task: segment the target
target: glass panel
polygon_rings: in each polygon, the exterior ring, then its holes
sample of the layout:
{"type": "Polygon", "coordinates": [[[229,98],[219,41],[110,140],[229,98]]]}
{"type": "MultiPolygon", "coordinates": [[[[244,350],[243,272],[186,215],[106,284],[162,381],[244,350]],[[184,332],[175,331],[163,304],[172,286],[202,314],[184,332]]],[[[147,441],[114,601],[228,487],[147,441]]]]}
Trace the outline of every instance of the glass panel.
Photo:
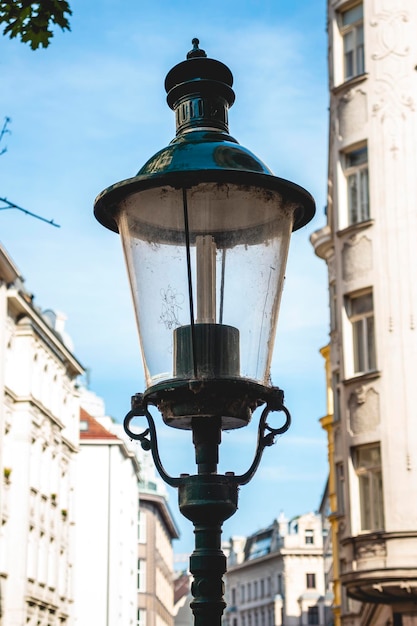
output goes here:
{"type": "Polygon", "coordinates": [[[360,320],[352,323],[353,339],[354,365],[354,373],[365,372],[364,349],[363,326],[363,322],[364,321],[360,320]]]}
{"type": "Polygon", "coordinates": [[[379,468],[381,464],[381,458],[379,444],[374,446],[367,446],[358,448],[356,454],[356,468],[379,468]]]}
{"type": "Polygon", "coordinates": [[[339,513],[343,513],[345,508],[344,503],[344,468],[342,463],[338,463],[336,466],[336,478],[337,500],[337,510],[339,513]]]}
{"type": "Polygon", "coordinates": [[[345,26],[350,25],[362,19],[363,19],[363,6],[364,5],[360,4],[342,13],[342,25],[345,26]]]}
{"type": "Polygon", "coordinates": [[[337,330],[337,292],[335,283],[331,283],[329,286],[329,293],[330,315],[330,326],[331,330],[337,330]]]}
{"type": "Polygon", "coordinates": [[[345,34],[343,38],[344,44],[345,73],[345,79],[351,78],[354,74],[354,35],[352,31],[345,34]]]}
{"type": "Polygon", "coordinates": [[[374,330],[374,318],[369,316],[366,320],[367,349],[368,366],[368,370],[372,370],[376,369],[375,343],[374,330]]]}
{"type": "Polygon", "coordinates": [[[340,390],[339,386],[340,378],[339,373],[333,373],[332,379],[333,401],[333,418],[335,422],[340,421],[340,390]]]}
{"type": "Polygon", "coordinates": [[[363,74],[365,70],[364,59],[364,32],[363,25],[361,24],[356,27],[356,65],[357,75],[363,74]]]}
{"type": "Polygon", "coordinates": [[[367,146],[349,152],[345,154],[346,162],[346,168],[352,167],[360,165],[367,163],[368,159],[367,150],[367,146]]]}
{"type": "Polygon", "coordinates": [[[384,516],[383,497],[382,476],[381,472],[375,472],[374,477],[375,504],[374,507],[374,515],[375,529],[383,529],[385,524],[384,523],[384,516]]]}
{"type": "Polygon", "coordinates": [[[372,291],[365,294],[357,297],[351,298],[350,303],[350,316],[353,317],[357,315],[361,315],[365,313],[373,313],[373,300],[372,291]]]}
{"type": "MultiPolygon", "coordinates": [[[[118,218],[136,311],[147,386],[172,378],[240,376],[267,384],[268,380],[281,294],[295,207],[291,201],[283,203],[281,194],[256,188],[225,184],[203,183],[187,190],[190,265],[188,269],[183,195],[182,191],[167,187],[142,191],[128,197],[118,218]],[[191,317],[202,333],[214,330],[209,339],[216,334],[215,353],[226,355],[226,367],[218,371],[208,357],[204,359],[203,351],[193,353],[189,345],[191,317]],[[177,362],[176,357],[178,345],[184,354],[197,355],[197,364],[189,357],[177,362]]],[[[199,345],[213,345],[212,341],[201,341],[199,345]]]]}
{"type": "Polygon", "coordinates": [[[354,224],[359,221],[358,214],[358,198],[357,177],[356,173],[349,176],[347,180],[348,186],[348,206],[350,223],[354,224]]]}
{"type": "Polygon", "coordinates": [[[360,202],[361,200],[360,213],[361,221],[365,221],[365,220],[369,219],[369,203],[368,180],[368,168],[364,169],[361,169],[359,173],[360,181],[360,202]]]}
{"type": "Polygon", "coordinates": [[[361,514],[361,526],[362,530],[372,530],[371,517],[371,497],[370,480],[369,476],[366,474],[359,477],[360,498],[361,514]]]}

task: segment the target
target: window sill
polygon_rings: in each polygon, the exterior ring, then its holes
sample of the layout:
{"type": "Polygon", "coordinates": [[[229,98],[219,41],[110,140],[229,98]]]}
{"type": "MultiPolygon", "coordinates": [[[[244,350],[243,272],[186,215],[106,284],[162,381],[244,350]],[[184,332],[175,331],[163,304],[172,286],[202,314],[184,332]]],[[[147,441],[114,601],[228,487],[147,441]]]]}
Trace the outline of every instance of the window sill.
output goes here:
{"type": "Polygon", "coordinates": [[[371,370],[373,371],[363,373],[359,373],[343,380],[341,382],[346,386],[354,382],[364,382],[369,380],[373,380],[378,378],[382,375],[380,370],[371,370]]]}
{"type": "Polygon", "coordinates": [[[375,220],[371,218],[370,219],[352,224],[336,232],[337,237],[342,237],[351,233],[366,229],[373,225],[375,220]]]}
{"type": "Polygon", "coordinates": [[[363,83],[368,78],[369,74],[366,72],[362,73],[349,79],[335,86],[333,86],[331,90],[334,95],[338,95],[342,92],[347,91],[354,86],[363,83]]]}

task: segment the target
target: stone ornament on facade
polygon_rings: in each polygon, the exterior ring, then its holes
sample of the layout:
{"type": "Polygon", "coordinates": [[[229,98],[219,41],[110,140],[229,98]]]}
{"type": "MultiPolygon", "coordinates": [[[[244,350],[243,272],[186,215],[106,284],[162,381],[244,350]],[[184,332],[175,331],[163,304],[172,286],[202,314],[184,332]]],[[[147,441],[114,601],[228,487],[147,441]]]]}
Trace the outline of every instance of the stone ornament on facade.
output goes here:
{"type": "Polygon", "coordinates": [[[386,544],[384,540],[373,537],[362,540],[355,541],[354,548],[354,558],[357,560],[366,560],[368,559],[385,557],[387,553],[386,548],[386,544]]]}
{"type": "Polygon", "coordinates": [[[371,55],[372,60],[381,60],[392,54],[396,56],[403,57],[409,54],[410,48],[406,40],[407,31],[403,24],[409,24],[409,15],[408,11],[400,9],[392,10],[392,2],[385,3],[391,10],[386,9],[375,13],[370,22],[371,26],[378,29],[377,34],[377,41],[380,49],[375,51],[371,55]]]}
{"type": "Polygon", "coordinates": [[[346,241],[343,247],[342,254],[342,271],[343,279],[348,282],[359,278],[365,275],[372,270],[372,260],[373,256],[372,251],[372,242],[370,238],[364,235],[355,234],[346,241]]]}
{"type": "MultiPolygon", "coordinates": [[[[375,49],[371,56],[372,61],[376,61],[375,70],[376,87],[375,92],[376,100],[372,106],[372,115],[379,116],[381,122],[390,121],[392,140],[392,149],[395,157],[398,147],[394,141],[394,137],[398,129],[395,120],[399,112],[403,118],[407,111],[415,111],[415,101],[410,93],[411,85],[409,74],[409,62],[407,58],[410,53],[410,42],[414,34],[411,30],[411,24],[408,11],[401,9],[384,9],[378,11],[378,6],[369,24],[375,29],[376,36],[375,41],[375,49]]],[[[388,8],[393,3],[387,3],[388,8]]]]}
{"type": "Polygon", "coordinates": [[[373,387],[362,385],[354,390],[350,395],[348,401],[350,429],[353,434],[356,435],[368,432],[373,430],[379,425],[379,395],[373,387]]]}
{"type": "Polygon", "coordinates": [[[367,108],[367,94],[365,90],[360,87],[353,87],[347,91],[339,101],[337,109],[337,113],[339,122],[339,140],[342,141],[354,133],[361,132],[368,119],[367,108]]]}

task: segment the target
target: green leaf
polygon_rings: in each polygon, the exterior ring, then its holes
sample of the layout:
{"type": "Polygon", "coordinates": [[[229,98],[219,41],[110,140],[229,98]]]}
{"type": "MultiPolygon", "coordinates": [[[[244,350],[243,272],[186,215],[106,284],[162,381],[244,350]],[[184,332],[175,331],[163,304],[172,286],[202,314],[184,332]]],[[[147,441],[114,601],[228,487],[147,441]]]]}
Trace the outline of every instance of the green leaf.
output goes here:
{"type": "Polygon", "coordinates": [[[52,26],[56,25],[63,30],[70,30],[70,26],[68,18],[72,13],[69,3],[65,0],[43,0],[36,2],[29,0],[4,1],[0,0],[0,24],[5,24],[3,34],[7,35],[11,38],[19,37],[23,43],[28,43],[33,50],[37,49],[41,46],[47,48],[53,36],[52,26]]]}

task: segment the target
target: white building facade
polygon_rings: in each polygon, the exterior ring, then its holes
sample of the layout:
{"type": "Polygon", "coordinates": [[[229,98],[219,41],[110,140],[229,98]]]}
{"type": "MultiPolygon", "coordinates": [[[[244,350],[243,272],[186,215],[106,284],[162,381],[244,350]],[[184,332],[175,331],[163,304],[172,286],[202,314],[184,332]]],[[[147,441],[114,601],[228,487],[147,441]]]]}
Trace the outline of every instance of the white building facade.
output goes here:
{"type": "Polygon", "coordinates": [[[112,431],[122,438],[136,456],[140,466],[140,480],[138,486],[139,509],[138,514],[137,553],[137,626],[174,626],[174,570],[173,541],[179,537],[178,529],[168,503],[168,495],[164,481],[157,475],[151,452],[143,450],[139,442],[129,440],[121,424],[108,425],[112,431]]]}
{"type": "Polygon", "coordinates": [[[415,372],[417,365],[417,250],[417,174],[417,3],[413,0],[328,0],[328,17],[330,86],[330,120],[327,225],[311,237],[316,253],[326,261],[328,268],[331,327],[330,332],[330,362],[334,407],[333,415],[334,470],[338,510],[332,516],[337,519],[338,567],[342,589],[341,621],[347,625],[393,624],[399,626],[417,623],[417,422],[414,415],[417,399],[415,372]]]}
{"type": "Polygon", "coordinates": [[[80,613],[79,625],[88,623],[85,619],[88,610],[91,620],[94,614],[91,606],[91,587],[102,606],[102,616],[99,621],[95,612],[95,623],[99,626],[123,626],[131,623],[128,617],[122,619],[120,608],[124,603],[135,614],[134,621],[135,626],[174,626],[174,595],[173,540],[179,537],[175,521],[169,508],[166,488],[162,480],[157,476],[151,453],[142,449],[139,443],[128,438],[121,424],[106,416],[104,402],[93,393],[84,389],[81,393],[80,452],[78,497],[82,508],[78,508],[78,533],[79,559],[83,571],[81,579],[77,583],[80,592],[76,594],[77,603],[81,599],[83,620],[80,613]],[[85,567],[87,563],[91,575],[96,563],[91,549],[98,550],[102,572],[114,577],[107,580],[114,604],[119,610],[119,615],[112,614],[103,603],[102,588],[96,579],[90,577],[85,567]],[[123,543],[128,559],[125,563],[119,562],[124,571],[116,572],[109,556],[110,552],[102,547],[104,542],[119,547],[116,553],[121,553],[123,543]],[[111,446],[115,455],[115,444],[126,460],[119,455],[120,470],[116,468],[113,460],[112,469],[105,472],[107,452],[102,452],[111,446]],[[104,509],[109,506],[108,497],[112,498],[111,510],[120,505],[120,509],[108,528],[100,525],[107,515],[104,509]],[[135,480],[130,480],[126,473],[129,469],[129,458],[136,469],[135,480]],[[91,543],[90,535],[96,524],[95,540],[91,543]],[[92,507],[91,493],[98,504],[92,507]],[[125,597],[117,597],[118,589],[125,597]],[[90,589],[85,583],[90,578],[90,589]],[[125,476],[120,473],[123,464],[125,476]],[[86,412],[94,413],[94,418],[86,412]]]}
{"type": "Polygon", "coordinates": [[[227,605],[225,620],[227,626],[291,626],[324,625],[324,585],[322,528],[320,515],[311,513],[295,518],[289,523],[283,515],[270,526],[247,538],[232,538],[229,547],[228,570],[226,575],[227,605]]]}
{"type": "Polygon", "coordinates": [[[0,363],[0,468],[0,513],[1,517],[0,548],[1,626],[7,626],[71,626],[73,622],[74,504],[75,460],[78,447],[79,399],[76,382],[84,370],[72,353],[72,348],[63,330],[63,317],[51,312],[43,313],[34,305],[33,298],[25,289],[18,272],[5,251],[0,248],[0,334],[1,340],[0,363]]]}
{"type": "Polygon", "coordinates": [[[75,625],[82,626],[93,624],[97,626],[136,626],[138,618],[136,581],[137,577],[138,498],[139,464],[135,456],[120,438],[113,434],[81,408],[80,421],[80,449],[77,466],[77,511],[75,533],[76,542],[75,579],[75,625]]]}

